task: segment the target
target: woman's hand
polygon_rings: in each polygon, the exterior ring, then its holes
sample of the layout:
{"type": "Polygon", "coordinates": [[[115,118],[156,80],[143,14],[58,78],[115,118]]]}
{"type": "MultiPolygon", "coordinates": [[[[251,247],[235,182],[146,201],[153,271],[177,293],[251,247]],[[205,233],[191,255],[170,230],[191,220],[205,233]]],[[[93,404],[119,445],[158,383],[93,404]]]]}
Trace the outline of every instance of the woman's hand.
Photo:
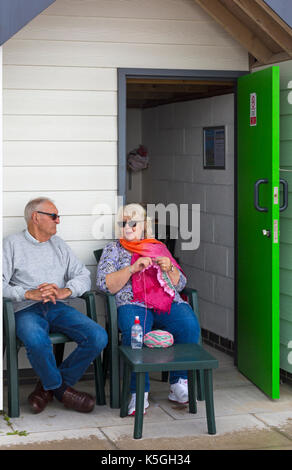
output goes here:
{"type": "Polygon", "coordinates": [[[152,264],[152,259],[149,257],[139,257],[133,265],[129,265],[119,270],[112,273],[107,274],[105,278],[106,285],[111,294],[115,294],[122,289],[131,277],[131,275],[142,270],[152,264]]]}
{"type": "Polygon", "coordinates": [[[173,265],[171,260],[167,257],[157,257],[155,260],[160,267],[163,272],[167,272],[168,276],[173,284],[175,287],[178,283],[180,276],[180,271],[173,265]]]}
{"type": "Polygon", "coordinates": [[[171,261],[168,257],[157,257],[155,260],[160,267],[162,271],[167,272],[171,271],[173,265],[171,261]]]}
{"type": "Polygon", "coordinates": [[[131,274],[141,271],[151,265],[152,265],[152,259],[149,257],[139,257],[134,264],[130,266],[130,270],[131,274]]]}

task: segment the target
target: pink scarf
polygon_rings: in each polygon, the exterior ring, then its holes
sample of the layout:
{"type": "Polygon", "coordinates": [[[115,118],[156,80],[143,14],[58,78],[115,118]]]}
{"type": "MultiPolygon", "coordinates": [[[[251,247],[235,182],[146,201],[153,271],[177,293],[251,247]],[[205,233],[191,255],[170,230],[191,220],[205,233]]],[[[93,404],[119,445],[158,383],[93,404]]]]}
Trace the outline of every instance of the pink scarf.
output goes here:
{"type": "MultiPolygon", "coordinates": [[[[153,261],[153,264],[139,272],[132,275],[133,302],[142,302],[149,308],[153,308],[157,313],[170,312],[172,302],[176,292],[167,273],[162,271],[158,264],[153,261]]],[[[127,244],[127,250],[134,252],[131,259],[131,266],[141,256],[145,257],[146,256],[154,259],[160,256],[169,257],[173,265],[183,272],[181,268],[164,244],[156,240],[152,242],[145,240],[145,243],[139,244],[139,253],[136,252],[135,245],[131,246],[129,242],[127,244]]],[[[124,245],[124,240],[120,240],[121,244],[124,245]]]]}

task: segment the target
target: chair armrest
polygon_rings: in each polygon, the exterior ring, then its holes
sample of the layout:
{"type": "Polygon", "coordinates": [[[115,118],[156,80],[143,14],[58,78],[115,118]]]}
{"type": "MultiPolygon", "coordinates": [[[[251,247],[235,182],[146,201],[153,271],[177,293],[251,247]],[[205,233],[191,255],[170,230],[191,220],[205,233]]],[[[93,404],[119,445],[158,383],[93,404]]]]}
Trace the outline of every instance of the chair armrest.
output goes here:
{"type": "Polygon", "coordinates": [[[4,334],[4,344],[9,347],[10,345],[10,348],[16,349],[16,333],[15,318],[13,304],[11,299],[3,297],[3,312],[4,334]]]}
{"type": "Polygon", "coordinates": [[[3,298],[3,310],[4,322],[6,318],[6,320],[11,322],[15,324],[15,320],[14,313],[13,304],[11,299],[4,297],[3,298]]]}
{"type": "Polygon", "coordinates": [[[105,292],[101,290],[98,289],[95,291],[96,295],[100,295],[101,296],[106,300],[108,308],[109,307],[111,307],[116,308],[115,297],[115,295],[110,293],[105,292]]]}
{"type": "Polygon", "coordinates": [[[84,293],[78,298],[85,300],[86,306],[87,316],[97,323],[97,318],[95,300],[95,292],[93,291],[88,291],[84,293]]]}
{"type": "Polygon", "coordinates": [[[197,293],[197,290],[193,288],[189,287],[185,287],[182,292],[183,293],[187,295],[191,295],[193,293],[197,293]]]}
{"type": "Polygon", "coordinates": [[[189,303],[192,303],[194,297],[197,296],[197,290],[190,287],[185,287],[181,292],[181,294],[185,294],[183,295],[187,296],[189,303]]]}
{"type": "Polygon", "coordinates": [[[107,292],[105,292],[99,289],[96,289],[95,293],[98,295],[102,296],[106,298],[109,297],[113,297],[114,299],[115,295],[107,292]]]}
{"type": "Polygon", "coordinates": [[[111,342],[117,345],[118,345],[118,330],[117,313],[117,309],[116,305],[115,296],[114,294],[103,292],[105,291],[97,290],[95,294],[100,295],[106,300],[107,314],[107,322],[109,326],[109,331],[108,331],[110,339],[111,342]]]}
{"type": "Polygon", "coordinates": [[[196,315],[200,323],[199,307],[198,304],[198,295],[197,290],[190,287],[185,287],[181,293],[187,296],[188,300],[189,303],[196,315]]]}

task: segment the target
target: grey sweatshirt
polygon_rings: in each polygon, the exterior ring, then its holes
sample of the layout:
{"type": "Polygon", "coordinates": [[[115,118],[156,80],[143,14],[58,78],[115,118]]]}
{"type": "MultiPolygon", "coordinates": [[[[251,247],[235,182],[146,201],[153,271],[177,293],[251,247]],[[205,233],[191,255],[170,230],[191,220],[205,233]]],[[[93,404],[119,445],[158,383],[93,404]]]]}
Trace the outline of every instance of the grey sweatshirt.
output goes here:
{"type": "Polygon", "coordinates": [[[15,311],[18,311],[31,305],[38,301],[26,300],[24,296],[26,291],[36,289],[41,283],[54,283],[60,288],[70,288],[72,292],[71,298],[79,296],[91,288],[90,272],[76,257],[71,249],[61,238],[56,235],[52,236],[51,239],[45,242],[38,242],[26,229],[23,232],[11,235],[5,238],[3,244],[3,296],[12,299],[15,311]]]}

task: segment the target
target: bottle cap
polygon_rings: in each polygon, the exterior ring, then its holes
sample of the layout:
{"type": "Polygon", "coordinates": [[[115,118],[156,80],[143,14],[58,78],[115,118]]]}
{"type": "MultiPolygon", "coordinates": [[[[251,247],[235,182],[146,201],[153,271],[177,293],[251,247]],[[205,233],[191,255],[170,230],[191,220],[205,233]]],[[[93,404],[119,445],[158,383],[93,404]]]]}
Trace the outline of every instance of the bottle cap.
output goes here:
{"type": "Polygon", "coordinates": [[[136,316],[135,319],[134,323],[136,324],[140,324],[139,316],[136,316]]]}

